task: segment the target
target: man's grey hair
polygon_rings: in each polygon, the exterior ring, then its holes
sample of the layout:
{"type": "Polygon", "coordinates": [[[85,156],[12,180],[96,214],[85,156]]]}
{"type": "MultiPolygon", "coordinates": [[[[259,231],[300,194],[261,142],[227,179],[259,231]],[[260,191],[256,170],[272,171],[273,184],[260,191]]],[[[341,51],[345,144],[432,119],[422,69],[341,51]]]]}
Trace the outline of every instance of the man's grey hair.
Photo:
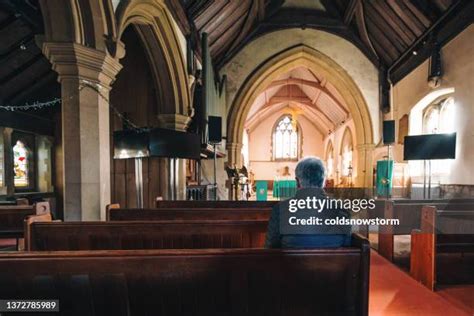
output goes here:
{"type": "Polygon", "coordinates": [[[326,172],[323,161],[319,158],[315,157],[305,157],[299,161],[296,167],[295,172],[295,176],[298,178],[300,186],[303,188],[322,188],[324,184],[325,178],[325,172],[326,172]]]}

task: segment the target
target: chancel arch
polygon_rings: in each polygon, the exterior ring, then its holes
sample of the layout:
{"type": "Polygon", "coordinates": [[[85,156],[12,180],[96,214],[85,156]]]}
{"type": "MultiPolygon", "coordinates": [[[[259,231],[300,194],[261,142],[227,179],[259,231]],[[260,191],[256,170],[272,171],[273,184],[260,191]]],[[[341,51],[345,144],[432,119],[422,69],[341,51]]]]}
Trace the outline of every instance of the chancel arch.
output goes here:
{"type": "MultiPolygon", "coordinates": [[[[279,80],[294,80],[293,77],[283,78],[294,69],[302,68],[306,69],[315,77],[325,78],[319,84],[318,90],[324,91],[326,81],[332,85],[340,102],[344,102],[347,107],[346,119],[350,119],[354,125],[354,147],[358,160],[362,162],[355,183],[360,186],[371,185],[372,180],[371,153],[374,140],[371,119],[365,100],[356,84],[343,68],[327,56],[316,50],[304,45],[300,45],[282,51],[264,62],[252,73],[239,90],[229,109],[227,137],[228,142],[229,160],[231,164],[241,164],[239,144],[242,144],[243,130],[253,105],[265,90],[272,86],[278,85],[279,80]]],[[[313,104],[310,111],[316,114],[319,128],[325,134],[331,133],[339,126],[331,125],[331,117],[335,112],[322,110],[313,104]]],[[[275,103],[288,103],[287,107],[298,107],[294,104],[305,104],[309,102],[306,97],[294,92],[290,98],[279,97],[275,103]]],[[[298,85],[310,84],[302,80],[293,84],[298,85]]],[[[344,124],[344,119],[337,123],[344,124]]],[[[290,82],[287,86],[294,85],[290,82]]]]}

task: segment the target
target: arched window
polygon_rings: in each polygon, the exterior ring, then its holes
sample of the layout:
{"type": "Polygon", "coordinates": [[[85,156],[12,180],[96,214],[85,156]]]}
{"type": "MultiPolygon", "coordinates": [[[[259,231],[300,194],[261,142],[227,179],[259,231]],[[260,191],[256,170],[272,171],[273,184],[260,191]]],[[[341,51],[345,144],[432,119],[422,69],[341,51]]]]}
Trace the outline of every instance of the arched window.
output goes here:
{"type": "Polygon", "coordinates": [[[348,127],[344,132],[341,144],[340,154],[341,170],[341,176],[346,178],[352,177],[353,161],[353,147],[352,136],[348,127]]]}
{"type": "Polygon", "coordinates": [[[18,140],[13,147],[14,165],[14,183],[15,187],[28,187],[30,183],[28,175],[29,173],[29,163],[30,165],[29,158],[30,154],[28,149],[22,141],[18,140]]]}
{"type": "Polygon", "coordinates": [[[274,160],[297,160],[299,156],[299,132],[295,122],[290,115],[285,115],[279,120],[275,126],[273,136],[274,141],[273,144],[274,152],[273,154],[274,160]]]}
{"type": "Polygon", "coordinates": [[[334,176],[334,149],[332,144],[331,141],[328,145],[326,152],[326,159],[327,177],[328,179],[332,179],[334,176]]]}
{"type": "Polygon", "coordinates": [[[423,133],[426,134],[449,133],[454,132],[454,99],[450,97],[441,100],[430,105],[424,110],[423,115],[423,133]]]}
{"type": "MultiPolygon", "coordinates": [[[[455,114],[454,97],[448,97],[435,102],[425,108],[423,112],[423,133],[426,134],[451,133],[455,131],[455,114]]],[[[444,160],[432,160],[431,165],[432,175],[445,175],[449,173],[451,162],[444,160]]]]}

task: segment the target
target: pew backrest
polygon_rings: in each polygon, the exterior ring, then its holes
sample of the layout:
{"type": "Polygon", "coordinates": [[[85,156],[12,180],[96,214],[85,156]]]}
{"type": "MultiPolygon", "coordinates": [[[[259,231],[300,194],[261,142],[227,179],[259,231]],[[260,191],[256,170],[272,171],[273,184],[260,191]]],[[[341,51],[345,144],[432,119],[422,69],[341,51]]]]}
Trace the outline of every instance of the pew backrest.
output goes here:
{"type": "Polygon", "coordinates": [[[156,200],[155,202],[157,208],[216,208],[220,209],[227,208],[271,208],[280,201],[222,201],[215,201],[199,200],[195,201],[183,200],[156,200]]]}
{"type": "Polygon", "coordinates": [[[52,218],[51,213],[46,213],[44,214],[38,214],[27,216],[25,220],[24,221],[24,239],[25,243],[24,244],[25,250],[30,251],[31,249],[30,243],[31,235],[31,227],[32,223],[39,222],[52,222],[52,218]]]}
{"type": "Polygon", "coordinates": [[[435,206],[439,210],[450,210],[448,209],[467,210],[474,209],[474,202],[468,202],[462,199],[458,200],[437,200],[434,202],[427,203],[423,202],[419,203],[399,203],[396,201],[386,201],[385,208],[384,217],[398,219],[400,223],[398,226],[389,227],[385,227],[384,230],[390,230],[393,234],[397,235],[410,234],[413,229],[419,229],[421,224],[421,218],[422,208],[427,205],[435,206]]]}
{"type": "Polygon", "coordinates": [[[92,251],[0,254],[0,297],[13,297],[17,299],[59,299],[61,314],[74,315],[144,315],[154,311],[158,314],[175,315],[208,315],[212,316],[235,315],[368,315],[369,249],[367,240],[358,240],[358,246],[335,249],[289,250],[243,249],[116,251],[92,251]]]}
{"type": "Polygon", "coordinates": [[[109,208],[107,211],[107,219],[111,221],[154,220],[234,220],[268,220],[271,213],[271,208],[253,208],[219,209],[209,208],[167,209],[163,208],[157,209],[123,209],[109,208]]]}
{"type": "Polygon", "coordinates": [[[130,249],[170,249],[223,248],[256,248],[263,247],[268,224],[267,220],[243,221],[174,221],[121,221],[99,222],[52,222],[46,223],[40,222],[32,223],[28,243],[31,250],[85,250],[130,249]]]}
{"type": "Polygon", "coordinates": [[[0,206],[0,237],[5,238],[21,238],[23,235],[23,221],[27,216],[34,215],[36,211],[33,205],[13,205],[11,206],[0,206]]]}

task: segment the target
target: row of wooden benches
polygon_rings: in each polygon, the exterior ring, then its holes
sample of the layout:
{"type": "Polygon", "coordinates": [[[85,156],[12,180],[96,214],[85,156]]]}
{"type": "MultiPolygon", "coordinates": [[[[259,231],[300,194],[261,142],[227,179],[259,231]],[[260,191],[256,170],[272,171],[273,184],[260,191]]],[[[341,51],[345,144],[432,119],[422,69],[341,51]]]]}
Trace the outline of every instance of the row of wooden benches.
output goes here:
{"type": "Polygon", "coordinates": [[[241,208],[225,207],[219,210],[202,208],[175,210],[170,209],[150,210],[109,210],[110,222],[81,222],[65,223],[40,221],[51,218],[43,214],[28,218],[29,230],[26,234],[31,248],[46,250],[56,249],[181,248],[221,248],[217,249],[189,249],[38,251],[17,252],[0,255],[0,298],[16,298],[59,299],[61,312],[70,315],[254,315],[368,315],[368,295],[370,248],[367,239],[353,235],[351,247],[335,249],[293,250],[271,250],[250,248],[263,246],[270,208],[251,207],[241,208]],[[248,249],[222,249],[244,246],[248,249]],[[137,215],[146,216],[138,221],[137,215]]]}

